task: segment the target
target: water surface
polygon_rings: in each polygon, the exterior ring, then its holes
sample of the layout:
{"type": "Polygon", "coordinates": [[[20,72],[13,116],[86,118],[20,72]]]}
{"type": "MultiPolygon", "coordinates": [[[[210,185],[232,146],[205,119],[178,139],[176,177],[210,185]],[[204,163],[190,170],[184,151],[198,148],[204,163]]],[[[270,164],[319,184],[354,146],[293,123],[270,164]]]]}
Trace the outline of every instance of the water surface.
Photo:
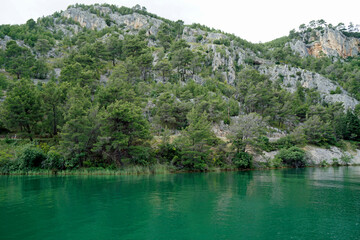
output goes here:
{"type": "Polygon", "coordinates": [[[64,176],[60,177],[46,176],[0,176],[0,239],[167,239],[351,239],[360,239],[360,167],[341,167],[337,168],[316,168],[237,172],[176,174],[147,176],[64,176]]]}

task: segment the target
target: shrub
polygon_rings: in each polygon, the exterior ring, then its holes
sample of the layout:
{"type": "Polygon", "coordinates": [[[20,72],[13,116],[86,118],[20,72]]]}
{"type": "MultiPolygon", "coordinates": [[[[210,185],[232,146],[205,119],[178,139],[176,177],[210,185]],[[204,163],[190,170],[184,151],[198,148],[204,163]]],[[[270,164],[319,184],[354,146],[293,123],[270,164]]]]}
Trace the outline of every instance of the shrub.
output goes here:
{"type": "Polygon", "coordinates": [[[159,159],[161,163],[166,162],[171,162],[174,158],[175,157],[180,157],[180,151],[174,144],[166,143],[165,144],[161,144],[157,153],[157,158],[159,159]]]}
{"type": "Polygon", "coordinates": [[[131,161],[133,164],[146,166],[153,162],[154,157],[153,159],[151,148],[150,147],[138,146],[133,146],[129,147],[129,153],[131,157],[131,161]]]}
{"type": "Polygon", "coordinates": [[[287,149],[282,149],[275,157],[281,159],[282,162],[287,165],[290,166],[298,168],[299,167],[304,167],[306,163],[304,150],[294,146],[287,149]]]}
{"type": "Polygon", "coordinates": [[[24,151],[20,155],[18,160],[20,161],[22,169],[37,168],[41,167],[41,163],[46,159],[46,156],[42,150],[32,145],[28,145],[30,146],[25,147],[24,151]]]}
{"type": "Polygon", "coordinates": [[[54,150],[49,150],[46,158],[42,163],[42,168],[49,169],[58,169],[60,170],[65,168],[65,162],[63,157],[61,154],[54,150]]]}
{"type": "Polygon", "coordinates": [[[339,160],[336,158],[332,158],[332,166],[339,166],[340,164],[339,165],[339,160]]]}
{"type": "MultiPolygon", "coordinates": [[[[206,170],[207,168],[206,160],[207,158],[207,154],[205,153],[200,152],[196,151],[183,151],[182,154],[180,164],[180,166],[183,165],[181,166],[188,169],[201,170],[206,170]]],[[[177,162],[178,163],[179,165],[179,162],[177,162]]]]}
{"type": "Polygon", "coordinates": [[[237,152],[232,160],[233,164],[235,164],[236,167],[242,169],[247,169],[252,167],[252,162],[253,158],[252,155],[249,154],[245,152],[237,152]]]}
{"type": "Polygon", "coordinates": [[[353,157],[350,155],[342,155],[340,159],[343,164],[347,166],[351,163],[353,157]]]}
{"type": "Polygon", "coordinates": [[[19,160],[2,159],[4,160],[0,161],[0,173],[5,174],[7,174],[13,171],[17,171],[21,169],[21,164],[19,160]]]}

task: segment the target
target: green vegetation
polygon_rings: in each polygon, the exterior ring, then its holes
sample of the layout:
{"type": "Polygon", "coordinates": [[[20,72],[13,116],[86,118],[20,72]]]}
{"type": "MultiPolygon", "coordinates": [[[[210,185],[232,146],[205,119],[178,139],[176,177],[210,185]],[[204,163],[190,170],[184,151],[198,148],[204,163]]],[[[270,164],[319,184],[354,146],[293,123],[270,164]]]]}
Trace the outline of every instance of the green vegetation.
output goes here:
{"type": "MultiPolygon", "coordinates": [[[[113,5],[100,5],[122,15],[137,13],[162,21],[155,35],[144,29],[132,29],[116,24],[110,17],[98,9],[99,5],[76,5],[69,7],[80,8],[106,20],[107,28],[98,31],[82,28],[73,20],[64,18],[60,13],[21,25],[0,25],[0,38],[10,37],[5,49],[0,49],[0,85],[0,133],[2,135],[0,155],[0,172],[49,171],[111,171],[147,172],[187,170],[201,171],[222,168],[248,169],[254,167],[253,156],[256,152],[281,150],[273,162],[273,166],[305,167],[304,153],[300,148],[306,144],[313,144],[318,146],[341,145],[342,140],[351,141],[356,145],[360,140],[360,107],[345,110],[341,103],[333,104],[325,103],[316,89],[306,89],[299,84],[292,94],[281,87],[284,76],[279,76],[279,81],[271,81],[268,76],[259,73],[257,66],[263,64],[257,58],[272,60],[277,64],[289,64],[323,74],[334,80],[359,99],[359,59],[355,58],[337,61],[327,58],[301,58],[284,45],[303,33],[292,32],[289,36],[264,44],[253,44],[237,37],[197,24],[188,27],[204,31],[205,35],[196,35],[195,43],[190,43],[181,38],[185,26],[182,21],[173,22],[149,13],[138,5],[133,8],[117,7],[113,5]],[[273,131],[283,132],[287,135],[273,142],[268,137],[273,131]],[[216,33],[221,38],[210,41],[206,38],[211,33],[216,33]],[[212,129],[221,127],[223,132],[216,135],[212,129]],[[242,50],[245,57],[242,62],[239,55],[242,50]],[[215,67],[215,58],[223,62],[215,67]]],[[[343,90],[339,87],[328,94],[341,94],[343,90]]],[[[298,72],[294,78],[302,75],[298,72]]]]}

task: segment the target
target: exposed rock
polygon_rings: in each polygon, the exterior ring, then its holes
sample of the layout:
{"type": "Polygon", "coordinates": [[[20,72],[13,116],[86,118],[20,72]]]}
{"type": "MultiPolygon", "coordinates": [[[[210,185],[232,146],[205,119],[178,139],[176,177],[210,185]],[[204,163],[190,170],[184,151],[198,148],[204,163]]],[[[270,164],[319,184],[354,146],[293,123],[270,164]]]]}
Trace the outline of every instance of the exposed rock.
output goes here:
{"type": "Polygon", "coordinates": [[[262,154],[258,154],[254,155],[254,162],[257,163],[255,162],[262,163],[266,163],[275,158],[276,154],[280,151],[272,151],[270,152],[263,152],[262,154]]]}
{"type": "Polygon", "coordinates": [[[305,57],[309,56],[309,53],[305,43],[299,40],[298,40],[294,42],[290,42],[289,45],[292,50],[300,54],[301,57],[305,57]]]}
{"type": "Polygon", "coordinates": [[[62,13],[62,17],[63,16],[67,18],[70,18],[77,22],[83,27],[94,30],[101,30],[107,27],[106,23],[104,19],[99,17],[98,16],[87,11],[84,11],[80,9],[76,8],[70,8],[68,9],[62,13]]]}
{"type": "MultiPolygon", "coordinates": [[[[302,148],[306,152],[307,164],[310,166],[325,165],[323,164],[330,165],[335,163],[342,164],[356,165],[360,164],[360,150],[348,151],[344,151],[338,148],[333,146],[328,149],[309,145],[302,148]],[[350,162],[346,163],[347,158],[350,162]]],[[[273,159],[279,151],[273,151],[271,152],[263,152],[260,154],[254,154],[254,163],[266,163],[273,159]]]]}
{"type": "Polygon", "coordinates": [[[308,33],[303,36],[303,41],[299,40],[295,42],[288,43],[292,50],[299,53],[303,57],[311,55],[317,57],[324,55],[331,57],[340,57],[344,58],[357,56],[360,51],[360,39],[355,38],[351,37],[347,37],[340,31],[329,28],[325,28],[324,30],[320,31],[315,31],[314,34],[308,33]],[[309,44],[305,44],[305,42],[310,42],[309,44]]]}
{"type": "Polygon", "coordinates": [[[324,32],[320,37],[320,44],[322,48],[322,50],[327,56],[331,56],[335,57],[339,56],[345,58],[351,56],[357,56],[360,50],[360,40],[355,38],[349,38],[339,31],[328,28],[326,28],[324,32]]]}
{"type": "Polygon", "coordinates": [[[299,83],[305,88],[312,89],[316,89],[320,94],[324,101],[332,103],[342,102],[346,109],[351,108],[353,109],[359,102],[355,99],[351,97],[348,93],[337,84],[319,74],[296,68],[285,65],[277,65],[273,66],[260,66],[259,71],[263,74],[269,75],[271,81],[281,81],[281,85],[287,90],[291,92],[295,92],[297,88],[297,84],[299,83]],[[341,94],[330,94],[330,91],[334,91],[338,86],[342,92],[341,94]]]}
{"type": "Polygon", "coordinates": [[[320,148],[320,147],[311,146],[307,146],[303,149],[306,151],[309,162],[309,164],[314,165],[318,165],[326,163],[327,164],[332,164],[334,160],[332,159],[336,159],[340,164],[344,164],[343,160],[346,156],[351,158],[351,160],[350,164],[360,164],[360,150],[358,150],[351,152],[345,152],[338,148],[333,146],[329,149],[320,148]]]}
{"type": "Polygon", "coordinates": [[[182,37],[185,41],[189,43],[193,43],[197,42],[196,40],[197,36],[202,35],[200,36],[205,36],[205,32],[199,29],[195,29],[188,27],[184,27],[182,37]]]}
{"type": "Polygon", "coordinates": [[[135,30],[146,29],[148,35],[156,35],[158,31],[158,29],[163,21],[136,13],[131,14],[127,15],[120,15],[116,13],[117,14],[111,14],[109,15],[112,20],[118,25],[120,26],[124,26],[124,30],[135,30]]]}
{"type": "MultiPolygon", "coordinates": [[[[5,50],[6,48],[7,41],[8,42],[10,41],[13,40],[12,38],[6,35],[5,35],[3,39],[0,39],[0,49],[1,49],[5,50]]],[[[16,40],[16,42],[19,46],[24,47],[31,49],[31,48],[24,43],[24,41],[20,40],[16,40]]]]}
{"type": "Polygon", "coordinates": [[[222,74],[228,84],[233,84],[236,77],[236,75],[234,67],[234,62],[235,58],[234,54],[230,53],[230,52],[227,47],[213,44],[208,44],[208,49],[212,51],[213,53],[212,67],[214,72],[223,70],[222,74]]]}

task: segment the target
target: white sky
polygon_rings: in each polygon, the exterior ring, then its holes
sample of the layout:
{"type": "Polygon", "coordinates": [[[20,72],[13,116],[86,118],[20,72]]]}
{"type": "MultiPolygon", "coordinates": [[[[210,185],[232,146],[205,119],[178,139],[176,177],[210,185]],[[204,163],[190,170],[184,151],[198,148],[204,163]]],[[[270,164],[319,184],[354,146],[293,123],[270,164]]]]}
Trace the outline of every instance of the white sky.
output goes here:
{"type": "Polygon", "coordinates": [[[360,24],[360,0],[303,0],[299,1],[283,0],[240,0],[236,1],[232,0],[178,0],[174,1],[168,0],[105,0],[107,1],[96,0],[1,0],[0,17],[0,24],[22,24],[32,17],[35,21],[38,17],[50,15],[56,11],[65,10],[68,5],[79,3],[91,4],[96,3],[106,3],[129,7],[139,4],[146,7],[148,11],[172,20],[183,20],[185,24],[198,23],[221,30],[228,33],[233,33],[242,38],[252,42],[266,42],[287,35],[291,29],[297,28],[301,23],[307,23],[312,20],[324,19],[328,23],[336,24],[340,22],[347,24],[352,21],[355,24],[360,24]]]}

